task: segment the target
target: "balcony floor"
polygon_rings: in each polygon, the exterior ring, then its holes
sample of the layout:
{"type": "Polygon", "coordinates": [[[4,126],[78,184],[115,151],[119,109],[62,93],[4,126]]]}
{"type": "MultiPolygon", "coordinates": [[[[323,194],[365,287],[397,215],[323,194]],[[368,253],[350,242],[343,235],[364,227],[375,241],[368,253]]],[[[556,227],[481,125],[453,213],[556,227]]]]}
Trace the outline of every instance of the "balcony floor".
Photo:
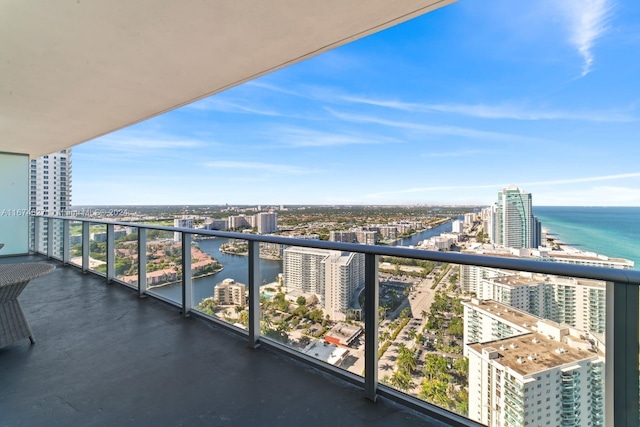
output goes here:
{"type": "Polygon", "coordinates": [[[134,291],[117,284],[107,284],[104,279],[38,256],[0,258],[0,263],[29,262],[50,262],[58,267],[51,275],[32,280],[19,299],[36,338],[36,345],[31,345],[28,339],[0,348],[0,426],[133,425],[195,425],[324,426],[330,423],[335,426],[445,426],[439,422],[383,399],[374,404],[365,400],[361,389],[268,349],[249,350],[245,339],[201,319],[181,317],[177,309],[152,298],[139,299],[134,291]]]}

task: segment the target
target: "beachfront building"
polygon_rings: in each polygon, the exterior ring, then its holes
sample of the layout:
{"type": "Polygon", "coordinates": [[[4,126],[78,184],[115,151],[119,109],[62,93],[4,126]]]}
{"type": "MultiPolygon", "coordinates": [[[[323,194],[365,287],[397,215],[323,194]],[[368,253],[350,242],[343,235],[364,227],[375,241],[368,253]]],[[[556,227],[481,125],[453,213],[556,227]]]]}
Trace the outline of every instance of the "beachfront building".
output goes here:
{"type": "Polygon", "coordinates": [[[551,321],[539,319],[495,302],[475,300],[465,304],[465,323],[477,323],[482,335],[482,340],[467,343],[466,332],[464,351],[469,360],[469,418],[489,426],[555,425],[560,426],[604,426],[604,345],[592,335],[551,321]]]}
{"type": "MultiPolygon", "coordinates": [[[[30,160],[30,187],[29,210],[34,215],[65,215],[71,204],[71,149],[65,149],[30,160]]],[[[62,224],[53,229],[54,247],[59,247],[62,239],[62,224]]],[[[39,236],[38,247],[44,247],[48,235],[47,222],[42,221],[43,232],[39,236]]]]}
{"type": "Polygon", "coordinates": [[[605,331],[606,285],[604,281],[570,278],[521,272],[517,273],[502,270],[479,267],[461,269],[466,273],[472,271],[471,277],[465,276],[465,282],[470,283],[472,278],[476,283],[474,293],[479,300],[493,300],[511,307],[531,314],[538,317],[569,325],[578,329],[602,335],[605,331]]]}
{"type": "Polygon", "coordinates": [[[261,234],[265,234],[272,233],[278,230],[277,219],[277,213],[273,212],[263,212],[255,215],[254,223],[258,233],[261,234]]]}
{"type": "MultiPolygon", "coordinates": [[[[174,227],[185,228],[194,228],[193,218],[184,216],[186,217],[178,218],[174,219],[174,227]]],[[[174,242],[181,242],[182,240],[182,233],[180,232],[174,232],[174,242]]]]}
{"type": "Polygon", "coordinates": [[[219,304],[224,305],[230,305],[245,306],[247,301],[247,290],[245,284],[239,283],[232,279],[228,278],[225,279],[214,287],[214,299],[218,301],[219,304]]]}
{"type": "Polygon", "coordinates": [[[532,198],[531,193],[527,193],[514,185],[511,185],[498,192],[497,213],[496,227],[493,236],[491,236],[493,242],[499,245],[516,248],[535,248],[539,246],[541,241],[541,226],[539,222],[532,213],[532,198]]]}
{"type": "Polygon", "coordinates": [[[284,286],[288,289],[297,289],[307,293],[317,295],[325,313],[335,320],[345,320],[357,290],[364,286],[364,255],[362,254],[320,249],[297,247],[291,247],[284,250],[283,267],[284,286]]]}

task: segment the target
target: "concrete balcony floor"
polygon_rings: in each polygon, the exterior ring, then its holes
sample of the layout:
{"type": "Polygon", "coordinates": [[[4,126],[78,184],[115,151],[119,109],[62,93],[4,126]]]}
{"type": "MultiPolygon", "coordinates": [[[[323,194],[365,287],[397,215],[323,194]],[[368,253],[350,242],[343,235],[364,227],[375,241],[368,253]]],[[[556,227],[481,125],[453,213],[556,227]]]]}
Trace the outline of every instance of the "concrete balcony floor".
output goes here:
{"type": "Polygon", "coordinates": [[[0,263],[29,262],[50,262],[58,267],[52,274],[33,280],[19,298],[37,341],[32,346],[27,338],[0,349],[0,426],[100,426],[104,425],[125,426],[196,426],[200,425],[255,426],[445,426],[439,422],[381,398],[375,403],[365,400],[359,388],[265,348],[249,349],[246,340],[201,319],[181,317],[177,309],[152,298],[139,299],[134,291],[117,284],[107,284],[104,279],[38,256],[0,258],[0,263]]]}

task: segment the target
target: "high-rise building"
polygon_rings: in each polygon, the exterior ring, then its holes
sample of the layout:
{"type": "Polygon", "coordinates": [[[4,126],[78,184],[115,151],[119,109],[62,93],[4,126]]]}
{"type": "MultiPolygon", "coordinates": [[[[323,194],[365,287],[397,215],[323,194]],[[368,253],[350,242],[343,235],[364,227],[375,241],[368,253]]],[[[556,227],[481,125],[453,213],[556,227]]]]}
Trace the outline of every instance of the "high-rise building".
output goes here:
{"type": "Polygon", "coordinates": [[[604,422],[604,344],[593,335],[551,321],[539,319],[495,302],[475,300],[463,303],[465,308],[465,334],[474,332],[478,338],[475,342],[464,346],[465,355],[469,358],[469,418],[489,426],[522,425],[541,426],[551,425],[564,426],[602,426],[604,422]]]}
{"type": "Polygon", "coordinates": [[[250,228],[254,227],[254,216],[248,216],[241,214],[242,215],[228,216],[228,228],[231,230],[246,228],[250,228]]]}
{"type": "Polygon", "coordinates": [[[297,289],[307,293],[316,294],[324,308],[324,312],[335,320],[344,320],[353,304],[353,300],[356,295],[356,290],[364,286],[364,255],[359,253],[347,253],[339,251],[297,247],[290,247],[284,250],[283,268],[284,284],[286,288],[297,289]]]}
{"type": "Polygon", "coordinates": [[[263,212],[255,215],[255,219],[254,222],[256,227],[259,234],[263,234],[272,233],[278,230],[277,219],[277,213],[273,212],[263,212]]]}
{"type": "Polygon", "coordinates": [[[473,292],[480,300],[493,300],[511,307],[542,318],[569,325],[584,331],[600,334],[605,332],[606,285],[604,281],[594,280],[569,278],[557,276],[526,273],[520,273],[480,267],[463,268],[463,275],[471,273],[473,277],[465,277],[469,282],[475,281],[476,285],[473,292]]]}
{"type": "MultiPolygon", "coordinates": [[[[174,219],[174,227],[181,228],[194,228],[193,218],[185,217],[181,218],[178,218],[174,219]]],[[[178,242],[182,241],[182,233],[180,232],[174,232],[174,242],[178,242]]]]}
{"type": "Polygon", "coordinates": [[[493,240],[496,244],[516,248],[534,248],[540,246],[541,236],[541,225],[532,213],[532,198],[530,193],[527,193],[514,185],[503,188],[498,194],[497,213],[497,226],[495,232],[495,240],[493,240]]]}
{"type": "MultiPolygon", "coordinates": [[[[65,215],[65,211],[69,210],[71,205],[71,149],[66,149],[30,160],[30,211],[37,215],[65,215]]],[[[54,247],[58,247],[62,241],[62,228],[57,228],[53,230],[54,247]]],[[[47,237],[47,223],[43,222],[44,232],[40,234],[39,247],[43,247],[47,237]]]]}

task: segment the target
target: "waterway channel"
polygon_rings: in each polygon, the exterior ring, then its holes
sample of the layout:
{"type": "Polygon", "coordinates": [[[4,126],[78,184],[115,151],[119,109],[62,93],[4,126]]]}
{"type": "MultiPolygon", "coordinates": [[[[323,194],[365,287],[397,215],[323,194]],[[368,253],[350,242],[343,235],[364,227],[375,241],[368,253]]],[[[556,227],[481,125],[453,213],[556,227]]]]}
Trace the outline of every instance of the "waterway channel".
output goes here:
{"type": "MultiPolygon", "coordinates": [[[[213,296],[214,285],[229,277],[240,283],[248,284],[248,257],[223,253],[219,251],[220,246],[229,240],[224,238],[197,240],[198,246],[206,253],[217,259],[225,269],[211,276],[193,280],[193,301],[195,305],[202,299],[213,296]]],[[[394,243],[395,246],[415,246],[422,240],[438,235],[444,232],[450,232],[452,228],[451,222],[447,222],[431,229],[425,230],[407,238],[401,239],[394,243]]],[[[260,259],[260,269],[263,280],[269,283],[274,282],[278,274],[282,272],[282,261],[260,259]]],[[[153,288],[153,292],[163,297],[177,302],[181,302],[181,284],[177,283],[158,288],[153,288]]]]}

